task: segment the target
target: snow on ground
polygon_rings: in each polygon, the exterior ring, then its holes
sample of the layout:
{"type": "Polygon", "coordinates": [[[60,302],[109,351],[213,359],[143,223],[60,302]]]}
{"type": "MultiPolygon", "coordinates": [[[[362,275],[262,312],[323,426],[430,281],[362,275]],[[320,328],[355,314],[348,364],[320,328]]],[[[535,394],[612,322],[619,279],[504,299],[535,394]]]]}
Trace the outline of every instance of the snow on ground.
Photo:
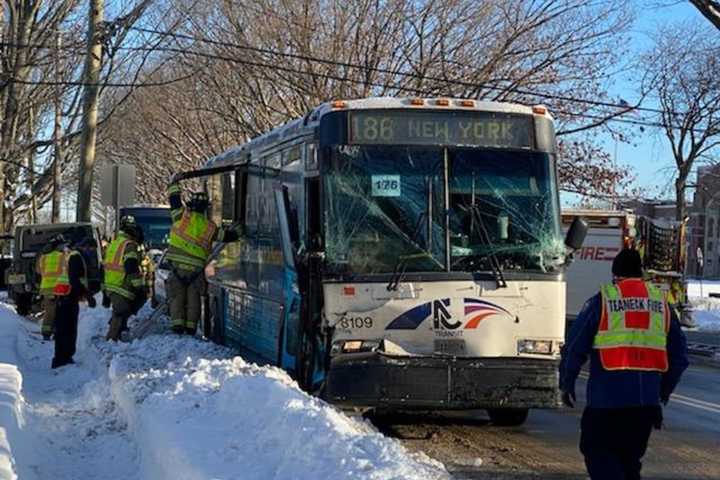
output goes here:
{"type": "Polygon", "coordinates": [[[688,297],[709,297],[710,293],[720,294],[720,280],[708,280],[688,279],[687,284],[687,291],[688,297]]]}
{"type": "Polygon", "coordinates": [[[697,326],[698,330],[703,331],[707,331],[720,332],[720,298],[706,298],[690,297],[690,304],[692,305],[693,313],[692,313],[694,322],[697,326]]]}
{"type": "Polygon", "coordinates": [[[692,307],[692,312],[694,322],[697,326],[698,330],[703,331],[720,332],[720,298],[710,297],[710,293],[715,293],[720,294],[720,281],[691,279],[687,283],[688,300],[692,307]]]}
{"type": "Polygon", "coordinates": [[[106,309],[82,309],[76,364],[50,371],[53,344],[38,337],[38,325],[16,316],[9,305],[0,303],[0,479],[40,480],[49,478],[118,479],[263,479],[438,479],[450,477],[443,466],[423,455],[410,453],[396,441],[383,436],[365,421],[350,418],[325,403],[302,392],[283,370],[248,363],[227,349],[192,338],[158,334],[129,344],[107,344],[103,339],[109,313],[106,309]]]}

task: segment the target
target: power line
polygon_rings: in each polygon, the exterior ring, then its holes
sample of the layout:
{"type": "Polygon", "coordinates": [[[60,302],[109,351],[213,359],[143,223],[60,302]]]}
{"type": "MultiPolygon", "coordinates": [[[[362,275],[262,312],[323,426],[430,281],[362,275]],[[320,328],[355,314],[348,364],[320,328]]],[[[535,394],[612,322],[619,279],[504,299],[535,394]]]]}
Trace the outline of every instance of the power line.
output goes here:
{"type": "MultiPolygon", "coordinates": [[[[379,88],[383,88],[425,96],[435,96],[441,93],[440,87],[430,90],[392,84],[384,84],[328,73],[312,72],[291,67],[249,60],[245,60],[228,56],[172,47],[123,47],[127,50],[174,53],[182,55],[190,55],[213,60],[218,60],[243,65],[282,71],[307,76],[357,84],[379,88]]],[[[561,110],[557,110],[558,113],[572,117],[607,122],[621,123],[639,126],[654,127],[662,127],[661,124],[643,120],[636,120],[624,119],[611,116],[607,117],[585,113],[578,113],[561,110]]],[[[185,76],[165,81],[127,83],[110,82],[100,85],[108,87],[134,87],[138,88],[164,86],[182,81],[192,77],[198,72],[194,72],[185,76]]],[[[14,79],[9,79],[19,83],[33,85],[55,85],[78,86],[90,86],[87,82],[73,81],[25,81],[14,79]]],[[[446,84],[453,85],[454,81],[442,81],[446,84]]],[[[517,92],[511,89],[506,92],[517,92]]],[[[413,78],[421,78],[414,75],[413,78]]],[[[614,115],[624,114],[621,112],[614,115]]],[[[337,63],[342,65],[342,61],[337,63]]]]}
{"type": "Polygon", "coordinates": [[[184,34],[141,27],[129,27],[130,29],[141,32],[172,37],[178,39],[189,40],[206,44],[226,47],[295,59],[327,64],[328,65],[359,69],[414,79],[435,81],[447,84],[474,88],[481,87],[491,91],[508,92],[551,99],[611,108],[624,109],[630,111],[644,111],[652,113],[664,113],[659,109],[648,107],[633,107],[628,104],[620,104],[547,93],[535,92],[528,90],[514,88],[510,89],[496,86],[482,85],[466,81],[448,79],[432,76],[422,76],[414,73],[369,66],[355,63],[332,60],[320,57],[278,51],[276,50],[215,40],[184,34]]]}
{"type": "MultiPolygon", "coordinates": [[[[174,53],[182,55],[189,55],[243,65],[265,68],[314,77],[394,90],[424,96],[440,95],[442,86],[457,85],[476,88],[480,85],[462,81],[445,79],[430,76],[424,77],[408,72],[402,72],[335,61],[253,47],[249,47],[179,34],[135,27],[130,27],[136,30],[213,44],[254,51],[263,53],[352,68],[359,68],[414,79],[434,80],[442,84],[430,90],[425,90],[409,86],[379,83],[328,73],[313,72],[280,65],[241,59],[228,56],[173,47],[118,47],[123,50],[174,53]]],[[[643,119],[634,119],[618,118],[618,116],[636,110],[648,111],[662,114],[661,110],[644,107],[636,107],[578,98],[539,93],[516,89],[504,89],[500,87],[481,86],[484,88],[506,92],[560,99],[581,103],[625,109],[627,112],[618,112],[612,115],[605,116],[587,113],[577,113],[559,109],[555,112],[566,116],[598,121],[604,123],[609,122],[656,128],[664,128],[663,124],[643,119]]],[[[99,83],[100,86],[134,88],[166,86],[186,80],[196,75],[196,71],[188,75],[164,81],[118,82],[99,83]]],[[[79,81],[24,81],[10,77],[7,81],[30,85],[95,86],[88,83],[79,81]]],[[[19,47],[23,45],[0,41],[0,45],[11,45],[19,47]]],[[[57,47],[38,44],[34,47],[51,49],[57,47]]]]}

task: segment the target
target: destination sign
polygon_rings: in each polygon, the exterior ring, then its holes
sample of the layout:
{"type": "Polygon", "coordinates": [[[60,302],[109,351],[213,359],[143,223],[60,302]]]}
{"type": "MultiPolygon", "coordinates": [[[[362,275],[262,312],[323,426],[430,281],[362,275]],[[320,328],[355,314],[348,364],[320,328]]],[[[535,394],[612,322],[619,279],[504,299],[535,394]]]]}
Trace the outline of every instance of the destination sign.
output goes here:
{"type": "Polygon", "coordinates": [[[533,124],[531,115],[524,115],[484,112],[433,112],[381,110],[350,111],[350,121],[349,144],[412,144],[435,145],[459,145],[493,147],[533,148],[533,124]]]}

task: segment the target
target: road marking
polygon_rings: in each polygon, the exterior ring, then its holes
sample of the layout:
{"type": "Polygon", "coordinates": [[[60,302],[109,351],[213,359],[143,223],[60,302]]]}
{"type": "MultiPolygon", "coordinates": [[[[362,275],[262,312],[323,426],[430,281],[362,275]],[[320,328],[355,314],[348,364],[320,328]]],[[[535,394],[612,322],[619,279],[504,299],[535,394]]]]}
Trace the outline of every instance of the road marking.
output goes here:
{"type": "Polygon", "coordinates": [[[688,406],[707,411],[714,413],[720,414],[720,408],[714,408],[705,406],[701,404],[696,403],[693,401],[688,401],[677,398],[673,395],[671,396],[672,402],[670,405],[673,403],[677,403],[688,406]]]}
{"type": "MultiPolygon", "coordinates": [[[[671,395],[671,400],[675,403],[693,407],[714,413],[720,414],[720,404],[706,401],[675,393],[671,395]]],[[[589,380],[589,375],[584,372],[580,372],[579,377],[585,380],[589,380]]]]}
{"type": "Polygon", "coordinates": [[[687,401],[693,402],[717,409],[720,409],[720,404],[715,403],[689,397],[679,394],[675,393],[671,395],[671,399],[679,399],[687,401]]]}

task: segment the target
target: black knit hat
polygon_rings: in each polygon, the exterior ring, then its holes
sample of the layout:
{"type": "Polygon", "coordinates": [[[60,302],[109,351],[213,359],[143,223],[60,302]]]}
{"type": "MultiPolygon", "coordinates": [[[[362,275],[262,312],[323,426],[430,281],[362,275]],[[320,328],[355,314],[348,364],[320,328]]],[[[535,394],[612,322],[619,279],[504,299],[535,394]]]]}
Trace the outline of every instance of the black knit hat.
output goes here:
{"type": "Polygon", "coordinates": [[[612,274],[617,277],[632,278],[637,278],[642,277],[642,261],[639,252],[636,250],[625,248],[619,252],[613,261],[612,268],[612,274]]]}

